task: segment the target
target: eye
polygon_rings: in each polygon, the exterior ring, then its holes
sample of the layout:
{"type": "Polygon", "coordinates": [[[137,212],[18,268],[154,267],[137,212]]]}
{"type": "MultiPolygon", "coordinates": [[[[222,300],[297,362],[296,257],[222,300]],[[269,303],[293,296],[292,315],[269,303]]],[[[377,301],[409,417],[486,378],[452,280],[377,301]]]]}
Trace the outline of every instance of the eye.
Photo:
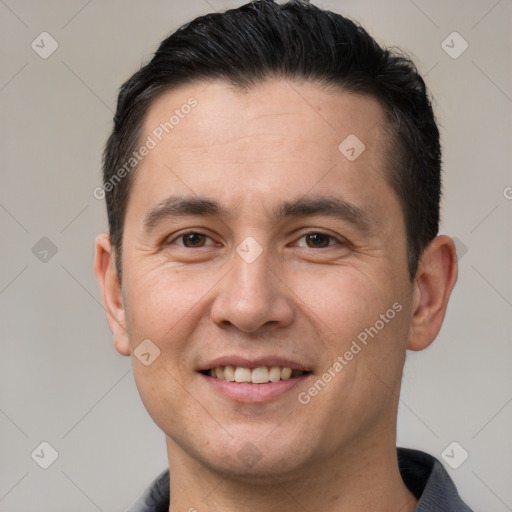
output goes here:
{"type": "Polygon", "coordinates": [[[176,237],[171,243],[188,248],[199,248],[214,245],[213,240],[205,234],[197,232],[189,232],[176,237]]]}
{"type": "Polygon", "coordinates": [[[312,232],[304,235],[299,239],[296,245],[300,247],[319,248],[324,248],[332,245],[339,244],[339,241],[332,236],[324,233],[316,232],[312,232]]]}

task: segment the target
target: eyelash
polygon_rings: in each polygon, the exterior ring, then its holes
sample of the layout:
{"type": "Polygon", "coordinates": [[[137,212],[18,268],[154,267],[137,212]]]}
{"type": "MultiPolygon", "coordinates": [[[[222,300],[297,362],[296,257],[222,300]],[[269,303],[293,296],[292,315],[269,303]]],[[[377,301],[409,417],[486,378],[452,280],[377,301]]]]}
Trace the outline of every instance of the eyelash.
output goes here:
{"type": "MultiPolygon", "coordinates": [[[[317,235],[329,238],[329,242],[327,246],[316,248],[324,249],[330,247],[334,245],[346,245],[347,241],[341,240],[334,236],[320,231],[309,231],[302,234],[294,243],[296,246],[306,248],[313,248],[315,247],[310,247],[305,244],[303,245],[297,245],[298,241],[299,241],[308,236],[317,235]]],[[[202,245],[196,248],[210,247],[219,244],[214,242],[212,238],[204,233],[197,231],[188,231],[180,234],[168,242],[166,245],[175,244],[179,246],[185,248],[192,249],[195,247],[188,247],[183,243],[180,244],[176,242],[179,240],[183,241],[185,237],[192,235],[197,235],[205,237],[215,243],[211,243],[207,245],[202,245]]]]}

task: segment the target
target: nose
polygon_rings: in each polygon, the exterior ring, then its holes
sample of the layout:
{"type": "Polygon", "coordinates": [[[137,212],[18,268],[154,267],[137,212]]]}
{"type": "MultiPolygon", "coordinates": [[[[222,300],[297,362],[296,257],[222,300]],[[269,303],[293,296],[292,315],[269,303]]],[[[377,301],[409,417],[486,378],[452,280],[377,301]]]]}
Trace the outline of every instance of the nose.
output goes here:
{"type": "Polygon", "coordinates": [[[219,285],[218,291],[211,309],[211,319],[221,328],[231,325],[246,333],[254,333],[263,328],[289,326],[293,321],[295,313],[292,300],[293,294],[283,281],[277,267],[273,268],[264,251],[257,260],[250,263],[246,262],[237,254],[233,254],[233,266],[219,285]]]}

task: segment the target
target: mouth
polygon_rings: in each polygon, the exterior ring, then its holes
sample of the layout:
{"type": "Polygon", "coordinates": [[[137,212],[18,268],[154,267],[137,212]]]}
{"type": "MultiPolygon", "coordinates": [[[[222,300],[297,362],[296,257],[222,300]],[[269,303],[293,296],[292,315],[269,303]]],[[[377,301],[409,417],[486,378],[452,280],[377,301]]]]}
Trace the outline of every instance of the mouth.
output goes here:
{"type": "Polygon", "coordinates": [[[200,373],[206,376],[233,383],[246,384],[262,384],[275,383],[281,381],[285,381],[302,377],[312,372],[307,370],[293,369],[287,366],[260,366],[252,368],[243,366],[228,365],[222,366],[215,366],[209,369],[201,370],[200,373]]]}
{"type": "Polygon", "coordinates": [[[212,400],[221,397],[237,403],[254,404],[268,403],[286,396],[299,386],[305,385],[307,379],[313,377],[313,370],[297,362],[284,357],[274,356],[245,357],[234,354],[230,355],[226,355],[211,360],[196,370],[206,388],[213,393],[212,400]]]}

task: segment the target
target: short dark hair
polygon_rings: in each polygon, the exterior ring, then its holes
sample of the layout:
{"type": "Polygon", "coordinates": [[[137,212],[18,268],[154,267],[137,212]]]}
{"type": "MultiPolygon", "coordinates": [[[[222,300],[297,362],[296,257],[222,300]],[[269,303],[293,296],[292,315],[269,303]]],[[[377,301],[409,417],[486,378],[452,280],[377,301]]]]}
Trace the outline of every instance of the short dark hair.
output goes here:
{"type": "Polygon", "coordinates": [[[162,42],[151,60],[122,85],[119,95],[113,130],[106,144],[103,161],[103,178],[111,241],[115,252],[116,270],[121,278],[121,254],[124,218],[134,173],[114,182],[115,174],[138,148],[145,115],[151,105],[164,91],[202,80],[220,79],[241,89],[249,89],[271,78],[306,80],[349,92],[368,95],[378,100],[385,111],[389,127],[386,148],[386,178],[400,201],[406,225],[409,274],[414,279],[421,253],[438,232],[441,189],[441,151],[438,130],[425,84],[412,61],[401,52],[381,47],[360,25],[340,15],[317,7],[304,0],[292,0],[285,4],[277,4],[272,0],[254,0],[249,3],[222,13],[211,13],[197,18],[181,27],[162,42]]]}

